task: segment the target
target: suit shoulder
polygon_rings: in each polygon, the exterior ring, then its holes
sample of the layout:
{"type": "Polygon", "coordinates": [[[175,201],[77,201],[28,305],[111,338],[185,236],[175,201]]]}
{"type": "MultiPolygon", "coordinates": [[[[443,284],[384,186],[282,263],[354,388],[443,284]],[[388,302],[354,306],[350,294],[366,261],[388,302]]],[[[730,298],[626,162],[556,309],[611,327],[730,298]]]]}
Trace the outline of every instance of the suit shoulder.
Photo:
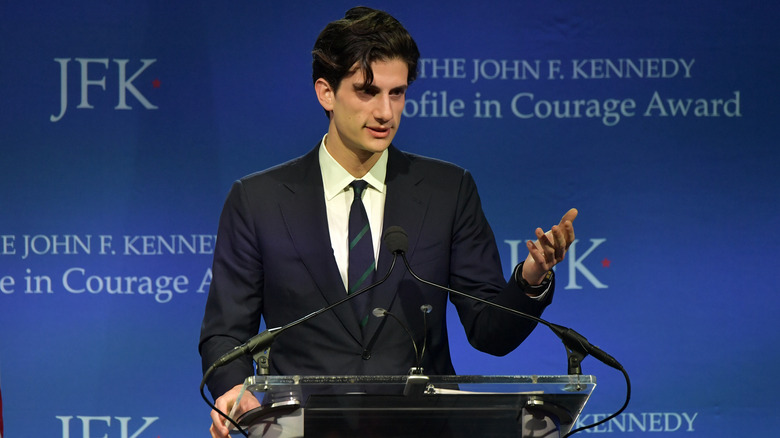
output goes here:
{"type": "Polygon", "coordinates": [[[300,163],[302,157],[298,157],[283,163],[275,165],[269,168],[254,172],[244,176],[239,179],[242,183],[251,183],[257,181],[261,181],[264,179],[274,179],[283,176],[291,171],[291,169],[295,169],[300,163]]]}
{"type": "Polygon", "coordinates": [[[474,178],[468,170],[456,164],[439,159],[406,152],[402,152],[402,160],[404,164],[400,166],[400,172],[407,173],[414,179],[420,180],[425,185],[429,185],[433,187],[438,187],[442,189],[451,190],[456,187],[471,187],[475,186],[474,178]]]}
{"type": "Polygon", "coordinates": [[[313,161],[311,153],[304,155],[266,169],[249,174],[239,179],[236,183],[247,188],[267,188],[273,186],[277,186],[281,184],[298,182],[306,178],[309,172],[319,172],[319,166],[315,155],[313,161]]]}
{"type": "Polygon", "coordinates": [[[454,177],[461,177],[465,174],[470,173],[465,168],[450,162],[435,158],[429,157],[407,152],[401,152],[408,162],[411,169],[428,173],[432,172],[438,175],[442,174],[446,175],[450,175],[454,177]]]}

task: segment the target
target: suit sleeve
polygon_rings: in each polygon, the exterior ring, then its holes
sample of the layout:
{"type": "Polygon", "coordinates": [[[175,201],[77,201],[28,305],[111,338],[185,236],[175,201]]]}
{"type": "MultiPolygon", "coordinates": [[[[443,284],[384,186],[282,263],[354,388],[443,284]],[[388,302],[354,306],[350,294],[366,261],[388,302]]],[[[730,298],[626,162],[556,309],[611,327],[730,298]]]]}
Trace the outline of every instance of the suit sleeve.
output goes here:
{"type": "MultiPolygon", "coordinates": [[[[475,183],[470,173],[464,171],[460,184],[451,245],[450,270],[450,284],[452,288],[538,317],[552,300],[554,289],[554,280],[544,298],[540,300],[531,299],[511,274],[508,284],[504,276],[495,237],[485,217],[475,183]]],[[[450,299],[456,307],[470,343],[479,350],[494,355],[505,355],[512,351],[535,329],[536,323],[469,299],[452,295],[450,299]]]]}
{"type": "MultiPolygon", "coordinates": [[[[258,332],[262,311],[263,259],[257,245],[256,230],[251,216],[246,193],[241,182],[237,180],[229,193],[220,218],[212,268],[212,277],[201,330],[199,347],[204,371],[223,354],[243,343],[258,332]]],[[[246,377],[253,374],[251,358],[243,358],[216,370],[207,383],[213,397],[217,398],[234,386],[243,382],[246,377]]]]}

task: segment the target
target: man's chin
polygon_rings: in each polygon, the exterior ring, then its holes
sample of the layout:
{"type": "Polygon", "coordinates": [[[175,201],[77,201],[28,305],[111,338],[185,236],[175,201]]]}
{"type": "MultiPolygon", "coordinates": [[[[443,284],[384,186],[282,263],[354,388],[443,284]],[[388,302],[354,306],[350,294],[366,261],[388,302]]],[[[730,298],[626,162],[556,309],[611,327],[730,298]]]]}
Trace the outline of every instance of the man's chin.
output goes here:
{"type": "Polygon", "coordinates": [[[380,139],[373,138],[363,144],[364,150],[369,151],[373,153],[381,153],[389,147],[391,143],[394,136],[391,135],[386,138],[380,139]]]}

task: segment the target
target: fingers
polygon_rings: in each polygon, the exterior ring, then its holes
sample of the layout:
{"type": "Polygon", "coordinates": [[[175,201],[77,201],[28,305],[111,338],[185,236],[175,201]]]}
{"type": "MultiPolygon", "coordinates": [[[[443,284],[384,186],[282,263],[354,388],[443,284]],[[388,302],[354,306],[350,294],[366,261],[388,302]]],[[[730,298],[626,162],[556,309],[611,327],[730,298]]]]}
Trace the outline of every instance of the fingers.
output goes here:
{"type": "Polygon", "coordinates": [[[575,238],[575,234],[573,225],[571,222],[567,222],[564,226],[564,228],[565,239],[566,245],[565,246],[568,251],[569,246],[574,242],[575,238]]]}
{"type": "Polygon", "coordinates": [[[555,264],[550,262],[554,259],[554,248],[551,243],[550,238],[539,227],[536,231],[537,241],[528,240],[526,243],[529,253],[534,261],[544,270],[550,269],[548,268],[555,264]]]}
{"type": "Polygon", "coordinates": [[[219,432],[221,431],[216,430],[217,426],[213,422],[209,430],[210,434],[212,438],[226,438],[227,436],[227,432],[223,433],[219,432]]]}
{"type": "Polygon", "coordinates": [[[537,240],[535,242],[530,240],[526,242],[530,257],[527,261],[533,260],[533,263],[528,263],[523,266],[523,275],[526,280],[530,280],[543,275],[557,264],[563,261],[569,247],[574,241],[575,237],[573,225],[572,221],[577,217],[578,211],[572,207],[562,218],[560,224],[554,226],[546,233],[540,228],[535,229],[535,233],[537,240]]]}
{"type": "MultiPolygon", "coordinates": [[[[561,245],[559,245],[564,251],[568,249],[571,244],[575,239],[573,223],[578,214],[578,210],[576,208],[572,208],[564,214],[558,226],[560,230],[560,234],[555,234],[556,241],[561,245]]],[[[560,253],[556,251],[556,259],[560,259],[559,257],[560,253]]]]}
{"type": "MultiPolygon", "coordinates": [[[[241,384],[236,386],[215,400],[215,407],[227,416],[236,402],[237,395],[241,388],[241,384]]],[[[210,431],[213,437],[220,438],[225,438],[229,435],[229,430],[225,423],[226,421],[225,417],[213,409],[210,414],[212,421],[210,431]]]]}
{"type": "MultiPolygon", "coordinates": [[[[562,260],[568,247],[571,243],[566,236],[569,234],[565,227],[557,226],[553,226],[549,232],[544,233],[541,228],[537,228],[536,231],[538,250],[542,256],[545,264],[551,263],[554,265],[562,260]]],[[[571,228],[571,234],[573,234],[573,228],[571,228]]]]}
{"type": "Polygon", "coordinates": [[[574,219],[577,217],[578,213],[577,209],[572,208],[565,214],[561,220],[560,225],[563,229],[566,244],[565,247],[567,249],[575,239],[575,236],[573,224],[574,219]]]}
{"type": "Polygon", "coordinates": [[[554,238],[553,243],[553,253],[554,259],[556,263],[562,261],[569,243],[564,236],[563,227],[557,226],[552,226],[551,233],[554,238]]]}
{"type": "Polygon", "coordinates": [[[526,244],[530,254],[536,263],[543,264],[545,257],[540,245],[539,245],[538,241],[536,242],[529,240],[526,243],[526,244]]]}
{"type": "Polygon", "coordinates": [[[211,436],[214,438],[223,438],[227,437],[229,432],[228,428],[224,424],[225,418],[212,409],[211,413],[212,423],[210,429],[211,436]]]}
{"type": "Polygon", "coordinates": [[[528,243],[529,252],[537,263],[550,267],[562,261],[566,252],[575,239],[574,227],[572,221],[578,216],[578,210],[573,208],[566,212],[557,226],[553,226],[549,232],[545,233],[541,228],[536,228],[535,233],[537,238],[537,242],[532,244],[528,243]]]}
{"type": "Polygon", "coordinates": [[[578,214],[578,210],[575,208],[571,209],[565,213],[560,222],[560,225],[562,225],[566,222],[573,222],[575,218],[576,218],[578,214]]]}

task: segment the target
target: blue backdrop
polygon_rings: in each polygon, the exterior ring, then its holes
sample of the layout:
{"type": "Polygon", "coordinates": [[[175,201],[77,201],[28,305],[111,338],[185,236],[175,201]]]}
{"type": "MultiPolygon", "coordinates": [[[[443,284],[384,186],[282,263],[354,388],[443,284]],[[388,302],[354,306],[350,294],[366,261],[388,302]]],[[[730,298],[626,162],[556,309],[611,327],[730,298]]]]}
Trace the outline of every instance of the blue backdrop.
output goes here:
{"type": "MultiPolygon", "coordinates": [[[[578,207],[577,241],[558,271],[558,290],[545,318],[576,329],[620,360],[633,378],[634,396],[625,414],[593,432],[640,436],[650,433],[705,437],[773,436],[778,425],[775,372],[778,345],[777,248],[780,243],[778,109],[780,67],[779,8],[771,2],[714,1],[594,2],[426,2],[367,2],[395,14],[414,35],[423,55],[418,79],[409,92],[404,122],[395,142],[402,149],[455,162],[473,172],[499,244],[507,273],[538,225],[549,229],[569,207],[578,207]]],[[[321,28],[354,4],[345,2],[268,4],[263,2],[1,2],[0,7],[0,164],[0,371],[6,436],[86,437],[207,437],[208,409],[199,397],[200,366],[197,345],[219,212],[232,180],[310,151],[327,127],[311,87],[309,50],[321,28]]],[[[541,327],[514,353],[498,359],[471,350],[455,317],[450,322],[456,370],[462,374],[565,374],[565,351],[553,335],[541,327]]],[[[589,358],[582,369],[600,382],[581,420],[587,424],[620,407],[625,389],[621,374],[589,358]]]]}

